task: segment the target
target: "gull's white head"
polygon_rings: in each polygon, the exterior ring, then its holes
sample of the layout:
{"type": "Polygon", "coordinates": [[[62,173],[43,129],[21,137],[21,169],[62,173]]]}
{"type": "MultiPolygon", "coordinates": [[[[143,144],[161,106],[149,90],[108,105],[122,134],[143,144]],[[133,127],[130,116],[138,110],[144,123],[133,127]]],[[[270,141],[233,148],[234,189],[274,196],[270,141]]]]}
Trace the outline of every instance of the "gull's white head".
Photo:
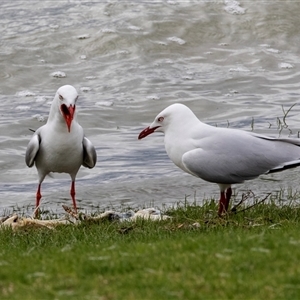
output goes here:
{"type": "MultiPolygon", "coordinates": [[[[52,108],[57,111],[58,110],[62,116],[66,123],[69,133],[70,131],[72,122],[75,115],[76,103],[76,102],[78,98],[78,94],[76,90],[73,86],[69,85],[64,85],[58,89],[54,98],[51,109],[52,111],[52,108]]],[[[51,111],[50,114],[51,116],[51,111]]]]}
{"type": "Polygon", "coordinates": [[[193,112],[186,106],[180,103],[176,103],[169,106],[157,115],[152,124],[148,127],[143,130],[139,135],[138,139],[141,139],[145,137],[154,132],[165,132],[171,127],[175,129],[174,126],[183,127],[187,123],[196,118],[197,119],[193,112]]]}

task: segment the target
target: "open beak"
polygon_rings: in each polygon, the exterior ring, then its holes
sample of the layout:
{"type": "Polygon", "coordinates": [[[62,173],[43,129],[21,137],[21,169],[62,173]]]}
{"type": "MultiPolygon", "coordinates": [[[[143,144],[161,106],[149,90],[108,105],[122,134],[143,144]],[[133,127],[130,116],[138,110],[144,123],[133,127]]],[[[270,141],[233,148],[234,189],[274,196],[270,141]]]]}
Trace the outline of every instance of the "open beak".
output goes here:
{"type": "Polygon", "coordinates": [[[152,128],[148,127],[146,128],[139,134],[138,139],[140,139],[144,138],[149,135],[153,133],[156,129],[160,127],[161,126],[157,126],[152,128]]]}
{"type": "Polygon", "coordinates": [[[71,125],[75,111],[76,106],[74,105],[75,106],[70,105],[69,108],[64,104],[62,104],[61,107],[61,111],[62,113],[68,128],[69,133],[70,131],[71,125]]]}

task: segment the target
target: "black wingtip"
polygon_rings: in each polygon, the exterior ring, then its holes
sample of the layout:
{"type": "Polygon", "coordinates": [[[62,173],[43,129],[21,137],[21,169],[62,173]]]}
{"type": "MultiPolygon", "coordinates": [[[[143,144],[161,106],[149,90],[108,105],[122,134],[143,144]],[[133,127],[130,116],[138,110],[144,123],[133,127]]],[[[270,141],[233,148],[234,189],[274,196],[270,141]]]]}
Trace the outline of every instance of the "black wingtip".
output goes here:
{"type": "Polygon", "coordinates": [[[272,173],[280,172],[288,169],[295,168],[300,166],[300,161],[297,161],[293,162],[289,163],[291,164],[287,164],[277,168],[272,169],[267,172],[267,174],[272,173]]]}

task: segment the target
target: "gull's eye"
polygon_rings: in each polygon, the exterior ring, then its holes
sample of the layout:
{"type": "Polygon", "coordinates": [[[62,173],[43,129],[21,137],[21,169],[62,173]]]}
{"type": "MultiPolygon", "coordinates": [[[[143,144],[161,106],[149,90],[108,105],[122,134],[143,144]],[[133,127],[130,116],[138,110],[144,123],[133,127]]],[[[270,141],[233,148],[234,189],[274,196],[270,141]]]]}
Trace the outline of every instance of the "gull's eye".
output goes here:
{"type": "Polygon", "coordinates": [[[62,100],[64,99],[62,95],[59,95],[59,99],[62,100]]]}
{"type": "Polygon", "coordinates": [[[164,117],[160,117],[156,120],[159,122],[162,122],[164,119],[164,117]]]}
{"type": "Polygon", "coordinates": [[[77,102],[79,96],[77,95],[76,99],[75,97],[75,102],[77,102]]]}

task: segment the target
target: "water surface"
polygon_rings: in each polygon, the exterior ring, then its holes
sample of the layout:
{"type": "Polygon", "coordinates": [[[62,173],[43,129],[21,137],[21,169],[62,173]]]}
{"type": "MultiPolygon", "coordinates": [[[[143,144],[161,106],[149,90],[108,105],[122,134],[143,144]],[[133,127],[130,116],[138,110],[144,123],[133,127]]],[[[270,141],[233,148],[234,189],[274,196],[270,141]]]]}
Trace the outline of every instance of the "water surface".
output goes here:
{"type": "MultiPolygon", "coordinates": [[[[93,206],[124,205],[143,206],[169,204],[184,200],[186,195],[196,196],[197,201],[218,196],[218,186],[208,183],[184,173],[172,164],[165,153],[162,136],[156,133],[141,141],[136,140],[139,132],[151,123],[157,113],[170,104],[180,102],[189,106],[203,122],[218,126],[228,126],[278,136],[278,117],[281,122],[285,112],[295,103],[286,120],[289,126],[281,131],[282,136],[297,136],[300,129],[299,106],[299,53],[300,4],[296,2],[226,1],[157,1],[153,2],[125,1],[118,3],[112,1],[90,2],[68,1],[6,1],[0,4],[0,28],[1,32],[0,79],[0,199],[1,211],[18,206],[34,207],[37,182],[37,170],[27,168],[24,161],[25,150],[32,133],[27,128],[36,129],[46,122],[54,92],[62,85],[71,84],[81,93],[78,104],[79,120],[89,138],[96,147],[98,158],[97,166],[91,170],[82,168],[78,174],[77,191],[79,205],[86,210],[93,206]]],[[[297,169],[279,174],[257,179],[236,187],[238,195],[251,188],[257,196],[264,196],[266,192],[298,187],[299,175],[297,169]]],[[[61,210],[61,203],[71,204],[69,193],[69,176],[56,174],[53,178],[46,178],[42,187],[42,206],[54,211],[61,210]]]]}

